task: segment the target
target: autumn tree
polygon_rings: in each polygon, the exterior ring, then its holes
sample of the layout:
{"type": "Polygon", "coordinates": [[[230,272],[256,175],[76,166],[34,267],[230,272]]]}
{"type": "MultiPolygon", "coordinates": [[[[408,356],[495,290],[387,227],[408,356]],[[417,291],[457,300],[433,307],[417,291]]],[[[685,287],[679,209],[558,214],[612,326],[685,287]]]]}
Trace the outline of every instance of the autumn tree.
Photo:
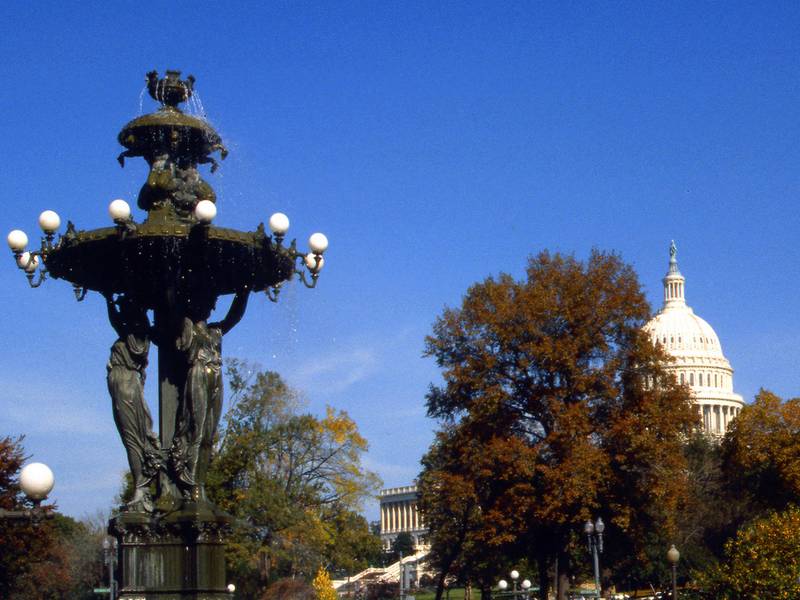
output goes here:
{"type": "MultiPolygon", "coordinates": [[[[26,577],[34,571],[42,557],[50,557],[57,551],[52,526],[46,522],[43,527],[38,527],[30,522],[6,519],[0,519],[0,594],[1,598],[10,598],[18,593],[26,577]]],[[[19,473],[26,458],[21,438],[4,437],[0,439],[0,509],[11,510],[22,510],[32,508],[32,504],[23,494],[19,485],[19,473]]]]}
{"type": "Polygon", "coordinates": [[[779,512],[770,512],[741,528],[734,537],[725,544],[725,559],[707,574],[704,583],[718,600],[786,599],[800,598],[800,509],[790,505],[786,510],[779,512]]]}
{"type": "Polygon", "coordinates": [[[332,582],[327,570],[323,567],[320,567],[312,583],[315,593],[315,600],[337,600],[337,594],[333,587],[332,582]]]}
{"type": "Polygon", "coordinates": [[[634,272],[616,255],[594,251],[586,263],[572,257],[544,252],[529,260],[523,281],[503,273],[470,287],[459,308],[448,308],[435,322],[432,335],[426,339],[426,352],[443,369],[443,385],[432,385],[427,396],[428,415],[440,421],[442,429],[422,465],[422,511],[431,531],[433,561],[473,573],[486,595],[504,562],[531,556],[537,559],[542,596],[549,588],[548,571],[557,559],[562,582],[571,571],[570,550],[583,521],[601,514],[609,525],[608,533],[634,557],[644,556],[639,543],[645,531],[674,532],[676,514],[686,499],[686,464],[681,445],[699,419],[685,387],[678,386],[667,368],[668,357],[640,331],[651,312],[634,272]]]}
{"type": "Polygon", "coordinates": [[[800,406],[800,397],[785,401],[771,392],[761,389],[753,403],[744,407],[730,427],[722,446],[724,471],[733,495],[745,497],[749,501],[751,513],[771,508],[781,510],[791,503],[800,503],[800,406]]]}
{"type": "Polygon", "coordinates": [[[276,373],[260,371],[238,361],[231,361],[228,370],[231,406],[221,425],[217,453],[209,471],[207,487],[212,498],[222,509],[239,518],[239,524],[227,548],[229,569],[237,577],[237,586],[247,597],[256,597],[268,582],[280,576],[304,576],[310,579],[322,563],[332,568],[365,566],[370,554],[369,529],[367,522],[356,514],[363,500],[377,489],[379,479],[361,465],[361,457],[368,446],[347,413],[328,408],[323,418],[301,412],[299,396],[276,373]]]}
{"type": "MultiPolygon", "coordinates": [[[[38,523],[22,520],[0,519],[0,598],[11,600],[31,600],[39,598],[67,598],[78,600],[91,597],[91,586],[100,582],[102,575],[102,565],[100,539],[88,525],[54,512],[54,506],[45,506],[51,517],[38,523]]],[[[17,510],[31,509],[32,505],[19,488],[19,472],[26,458],[21,438],[0,438],[0,509],[17,510]]]]}

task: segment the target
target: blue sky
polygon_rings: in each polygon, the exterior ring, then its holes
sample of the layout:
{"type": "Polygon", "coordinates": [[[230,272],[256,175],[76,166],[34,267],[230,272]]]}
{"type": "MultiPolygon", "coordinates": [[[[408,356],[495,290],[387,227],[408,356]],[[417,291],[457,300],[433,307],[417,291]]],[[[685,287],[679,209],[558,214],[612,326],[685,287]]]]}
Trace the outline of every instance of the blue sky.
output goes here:
{"type": "MultiPolygon", "coordinates": [[[[225,338],[225,353],[278,371],[305,395],[310,410],[321,414],[326,403],[349,411],[372,446],[366,461],[390,487],[412,481],[435,424],[424,417],[424,391],[439,375],[432,361],[421,358],[424,337],[444,305],[456,305],[469,284],[500,271],[521,274],[527,256],[546,248],[586,257],[592,247],[618,251],[635,266],[655,308],[659,308],[669,240],[676,239],[689,304],[714,327],[735,370],[735,389],[749,401],[761,385],[789,397],[800,390],[800,312],[798,306],[800,199],[800,6],[796,3],[701,3],[305,2],[35,3],[9,2],[0,7],[0,110],[1,232],[22,227],[34,239],[39,211],[51,208],[83,229],[106,226],[108,201],[121,196],[133,203],[147,172],[142,159],[118,168],[116,134],[128,120],[155,107],[142,93],[146,71],[173,68],[194,74],[205,111],[232,151],[220,170],[207,178],[217,191],[220,225],[250,230],[276,210],[288,213],[298,241],[319,229],[332,241],[318,289],[289,288],[277,305],[257,296],[242,323],[225,338]]],[[[32,291],[10,258],[0,273],[0,325],[7,353],[0,365],[0,434],[26,434],[26,450],[56,471],[55,499],[64,511],[77,517],[109,507],[127,463],[113,423],[105,383],[105,363],[114,337],[98,295],[76,304],[69,284],[54,280],[32,291]]]]}

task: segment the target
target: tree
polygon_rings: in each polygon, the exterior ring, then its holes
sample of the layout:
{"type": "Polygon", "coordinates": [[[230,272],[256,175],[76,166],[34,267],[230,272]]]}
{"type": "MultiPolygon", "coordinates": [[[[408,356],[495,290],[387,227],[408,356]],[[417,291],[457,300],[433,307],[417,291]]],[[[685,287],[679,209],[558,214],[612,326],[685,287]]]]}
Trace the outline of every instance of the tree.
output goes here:
{"type": "Polygon", "coordinates": [[[328,572],[324,567],[320,567],[312,583],[315,593],[315,600],[337,600],[337,595],[334,589],[328,572]]]}
{"type": "Polygon", "coordinates": [[[786,599],[800,598],[800,509],[792,506],[782,512],[773,512],[756,520],[739,530],[735,538],[725,544],[725,558],[706,578],[705,582],[719,600],[786,599]]]}
{"type": "MultiPolygon", "coordinates": [[[[33,571],[42,557],[50,557],[55,544],[51,525],[45,523],[40,528],[28,521],[0,519],[0,546],[3,550],[0,554],[0,597],[8,598],[14,595],[24,577],[33,571]]],[[[19,486],[19,473],[26,458],[22,444],[23,438],[8,437],[0,438],[0,508],[7,510],[22,510],[31,508],[32,504],[24,495],[19,486]]]]}
{"type": "Polygon", "coordinates": [[[800,398],[791,399],[784,402],[772,392],[761,389],[752,404],[744,407],[739,415],[733,422],[723,442],[723,468],[734,495],[748,499],[751,511],[763,511],[770,508],[781,510],[790,504],[800,502],[800,428],[800,398]]]}
{"type": "Polygon", "coordinates": [[[402,532],[397,535],[392,544],[391,549],[393,555],[397,560],[401,555],[407,557],[413,555],[415,546],[413,537],[407,532],[402,532]]]}
{"type": "MultiPolygon", "coordinates": [[[[91,528],[69,517],[53,513],[51,518],[38,523],[22,520],[0,519],[0,597],[11,600],[65,598],[79,600],[91,598],[91,587],[100,581],[102,564],[99,539],[91,528]]],[[[32,505],[20,490],[18,478],[21,466],[26,459],[21,438],[0,438],[0,508],[11,510],[29,509],[32,505]]],[[[47,505],[46,510],[52,512],[55,507],[47,505]]]]}
{"type": "Polygon", "coordinates": [[[330,542],[325,551],[328,561],[328,568],[331,573],[340,574],[351,574],[359,572],[370,566],[376,566],[381,563],[383,556],[381,541],[379,535],[373,532],[365,518],[354,510],[350,510],[341,506],[337,506],[325,511],[325,519],[332,532],[330,542]]]}
{"type": "Polygon", "coordinates": [[[517,281],[505,273],[470,287],[459,309],[446,308],[426,340],[426,351],[443,370],[444,385],[432,385],[427,396],[428,414],[442,423],[442,429],[427,457],[421,476],[423,514],[431,529],[432,557],[441,566],[458,565],[462,572],[472,571],[485,594],[503,566],[497,555],[510,562],[525,555],[537,558],[542,596],[548,589],[548,572],[557,559],[562,578],[570,573],[570,543],[579,543],[575,533],[587,518],[602,514],[609,525],[609,535],[615,535],[634,556],[642,556],[641,540],[645,531],[675,532],[674,516],[686,498],[686,464],[681,445],[699,419],[686,388],[679,386],[665,367],[669,358],[640,331],[651,313],[633,270],[616,255],[594,251],[585,264],[572,257],[542,253],[529,260],[524,281],[517,281]],[[492,551],[494,567],[486,562],[486,551],[492,551]]]}
{"type": "Polygon", "coordinates": [[[207,486],[210,496],[223,509],[239,518],[240,523],[227,550],[229,569],[237,576],[237,586],[246,597],[256,597],[267,583],[279,576],[312,576],[322,564],[357,566],[369,559],[368,523],[355,515],[363,500],[377,488],[378,478],[361,465],[361,455],[367,450],[367,443],[346,413],[328,408],[323,419],[299,412],[299,396],[275,373],[258,371],[239,361],[231,361],[227,372],[232,393],[231,407],[223,421],[215,458],[209,471],[207,486]],[[357,531],[346,531],[348,525],[356,525],[357,531]],[[353,555],[344,555],[349,548],[353,555]]]}

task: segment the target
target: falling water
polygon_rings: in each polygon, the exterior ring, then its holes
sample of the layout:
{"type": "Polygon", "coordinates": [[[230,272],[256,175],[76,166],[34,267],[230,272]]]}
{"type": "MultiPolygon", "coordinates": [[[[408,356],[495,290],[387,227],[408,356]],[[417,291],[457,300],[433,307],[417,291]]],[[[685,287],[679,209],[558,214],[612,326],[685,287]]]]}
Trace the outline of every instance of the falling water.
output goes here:
{"type": "Polygon", "coordinates": [[[198,110],[198,116],[207,121],[206,113],[203,105],[202,100],[198,92],[195,91],[193,95],[193,99],[198,110]]]}
{"type": "Polygon", "coordinates": [[[145,84],[142,89],[139,96],[139,111],[138,116],[141,116],[143,113],[143,106],[144,96],[147,90],[147,85],[145,84]]]}

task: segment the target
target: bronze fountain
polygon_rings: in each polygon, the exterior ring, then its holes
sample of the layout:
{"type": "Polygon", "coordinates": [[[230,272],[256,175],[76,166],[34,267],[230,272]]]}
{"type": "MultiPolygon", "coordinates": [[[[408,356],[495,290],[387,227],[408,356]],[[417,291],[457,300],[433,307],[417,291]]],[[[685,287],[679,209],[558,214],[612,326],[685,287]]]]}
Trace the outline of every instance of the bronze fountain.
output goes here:
{"type": "Polygon", "coordinates": [[[275,302],[281,285],[296,276],[308,287],[316,286],[328,240],[319,232],[309,237],[310,253],[298,252],[296,242],[283,244],[289,218],[278,212],[269,219],[270,234],[261,223],[252,233],[211,225],[216,213],[216,197],[212,188],[200,175],[198,166],[208,164],[212,173],[218,165],[212,154],[228,155],[220,137],[205,119],[184,112],[178,107],[194,94],[194,76],[181,80],[179,71],[167,71],[163,79],[154,71],[147,74],[148,94],[162,106],[155,112],[138,117],[124,127],[117,138],[125,150],[117,157],[123,167],[126,158],[143,157],[151,168],[136,202],[148,215],[141,223],[134,221],[127,202],[115,199],[109,208],[115,226],[78,231],[71,222],[56,240],[60,219],[52,210],[41,213],[39,221],[44,233],[39,249],[26,250],[27,236],[17,229],[7,237],[18,267],[25,272],[32,287],[37,287],[48,277],[70,281],[80,302],[91,290],[105,296],[110,322],[118,337],[112,345],[107,378],[114,419],[127,454],[134,488],[132,499],[112,518],[108,529],[118,542],[119,598],[129,600],[217,600],[230,597],[225,578],[224,543],[232,521],[205,496],[206,474],[222,406],[221,338],[242,319],[251,293],[264,292],[275,302]],[[156,436],[143,389],[150,343],[158,347],[159,428],[156,436]],[[224,319],[208,322],[220,296],[235,295],[224,319]]]}

